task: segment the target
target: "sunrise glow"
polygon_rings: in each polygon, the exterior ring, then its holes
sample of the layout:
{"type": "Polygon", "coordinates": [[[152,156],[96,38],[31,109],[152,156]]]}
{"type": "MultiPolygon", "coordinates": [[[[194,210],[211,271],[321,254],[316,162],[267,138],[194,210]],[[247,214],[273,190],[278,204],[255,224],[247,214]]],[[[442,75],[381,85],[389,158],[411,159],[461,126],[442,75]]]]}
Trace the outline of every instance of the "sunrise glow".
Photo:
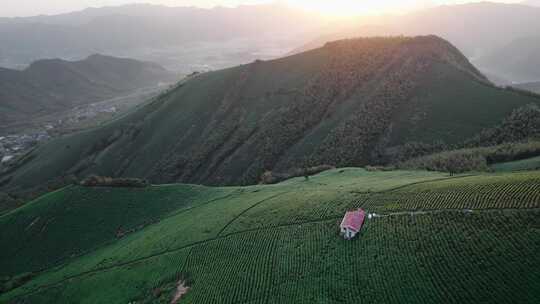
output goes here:
{"type": "Polygon", "coordinates": [[[323,0],[288,0],[287,3],[293,6],[302,8],[313,11],[319,12],[326,15],[340,17],[346,16],[369,15],[373,15],[391,13],[398,13],[405,12],[427,6],[431,2],[427,1],[397,0],[323,0]]]}

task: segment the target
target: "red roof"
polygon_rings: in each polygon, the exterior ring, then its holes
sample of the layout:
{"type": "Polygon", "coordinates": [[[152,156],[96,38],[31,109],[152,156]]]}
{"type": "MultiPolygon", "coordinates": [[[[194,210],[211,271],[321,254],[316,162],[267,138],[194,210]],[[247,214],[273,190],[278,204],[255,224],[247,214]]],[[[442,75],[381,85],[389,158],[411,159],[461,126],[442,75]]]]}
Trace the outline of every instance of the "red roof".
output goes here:
{"type": "Polygon", "coordinates": [[[360,231],[361,228],[364,221],[365,216],[365,212],[363,209],[359,209],[355,211],[347,211],[341,223],[340,227],[347,228],[348,228],[356,232],[360,231]]]}

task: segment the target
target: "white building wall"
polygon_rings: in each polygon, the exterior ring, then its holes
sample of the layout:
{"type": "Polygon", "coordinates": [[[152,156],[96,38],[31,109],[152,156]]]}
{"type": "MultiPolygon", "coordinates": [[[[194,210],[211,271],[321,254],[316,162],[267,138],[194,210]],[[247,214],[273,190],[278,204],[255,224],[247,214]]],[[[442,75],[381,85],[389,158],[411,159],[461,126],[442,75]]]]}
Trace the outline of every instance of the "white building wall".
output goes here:
{"type": "Polygon", "coordinates": [[[356,233],[356,232],[348,228],[341,227],[341,231],[345,239],[351,239],[355,237],[356,233]]]}

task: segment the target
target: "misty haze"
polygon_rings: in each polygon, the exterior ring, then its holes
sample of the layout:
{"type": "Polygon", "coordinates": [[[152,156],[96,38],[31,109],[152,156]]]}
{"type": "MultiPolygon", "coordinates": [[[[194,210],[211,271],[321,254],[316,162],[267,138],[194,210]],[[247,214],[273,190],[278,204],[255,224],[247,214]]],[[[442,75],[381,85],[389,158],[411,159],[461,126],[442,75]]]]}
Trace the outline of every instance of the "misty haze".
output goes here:
{"type": "Polygon", "coordinates": [[[0,303],[536,303],[540,303],[540,49],[540,1],[357,0],[2,0],[0,7],[0,285],[0,303]]]}

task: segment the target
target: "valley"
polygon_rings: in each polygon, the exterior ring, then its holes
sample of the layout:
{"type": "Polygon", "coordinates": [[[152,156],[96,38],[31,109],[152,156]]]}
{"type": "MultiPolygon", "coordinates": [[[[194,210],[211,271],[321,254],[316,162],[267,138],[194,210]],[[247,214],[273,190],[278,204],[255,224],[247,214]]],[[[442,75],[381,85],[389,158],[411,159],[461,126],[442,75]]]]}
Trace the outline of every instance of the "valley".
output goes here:
{"type": "Polygon", "coordinates": [[[51,114],[35,118],[31,120],[2,126],[0,133],[0,156],[2,160],[0,167],[8,165],[10,162],[27,153],[39,144],[42,144],[56,137],[62,136],[98,126],[101,124],[116,118],[132,110],[146,101],[155,97],[161,93],[169,87],[168,85],[160,85],[158,86],[138,89],[126,96],[121,96],[98,102],[76,107],[59,113],[51,114]]]}

